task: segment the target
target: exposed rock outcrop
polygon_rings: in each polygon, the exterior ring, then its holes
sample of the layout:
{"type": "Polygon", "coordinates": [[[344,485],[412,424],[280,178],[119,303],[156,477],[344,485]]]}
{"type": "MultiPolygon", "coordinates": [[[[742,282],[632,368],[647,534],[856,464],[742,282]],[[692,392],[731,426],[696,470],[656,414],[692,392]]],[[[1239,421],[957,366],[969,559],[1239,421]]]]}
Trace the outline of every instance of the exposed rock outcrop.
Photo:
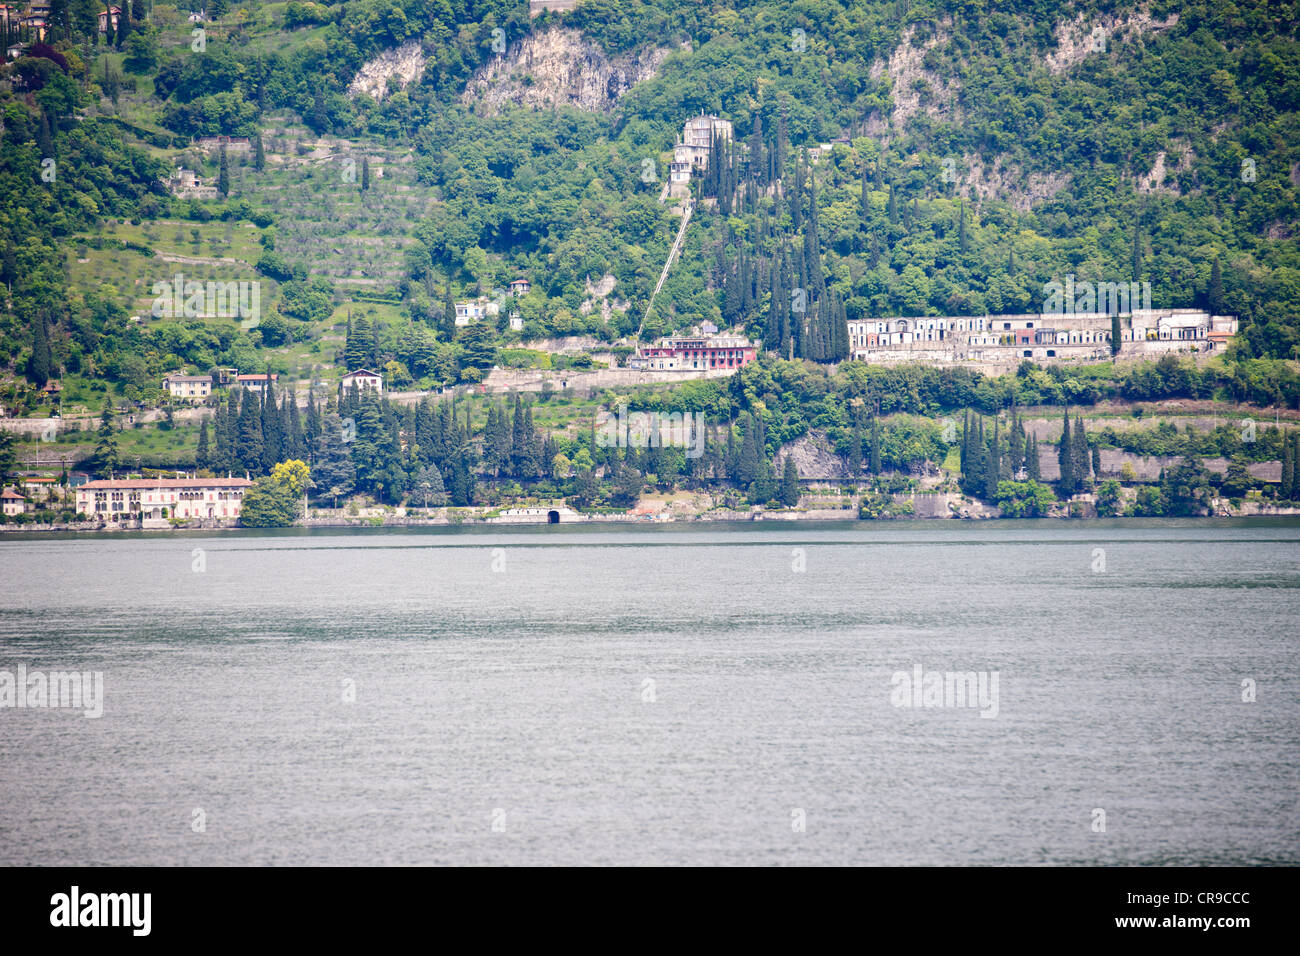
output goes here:
{"type": "Polygon", "coordinates": [[[462,102],[487,115],[498,113],[509,103],[536,109],[550,108],[557,105],[569,105],[588,112],[608,112],[632,86],[653,76],[671,49],[651,47],[611,58],[575,29],[553,26],[547,30],[528,36],[480,68],[470,80],[461,96],[462,102]]]}
{"type": "Polygon", "coordinates": [[[1045,64],[1050,72],[1058,74],[1081,64],[1092,54],[1104,55],[1112,43],[1124,41],[1147,33],[1165,30],[1177,24],[1180,16],[1175,13],[1165,20],[1154,19],[1148,10],[1141,10],[1121,16],[1103,15],[1089,18],[1082,12],[1073,21],[1062,21],[1057,24],[1055,32],[1057,48],[1045,57],[1045,64]]]}
{"type": "MultiPolygon", "coordinates": [[[[956,79],[943,77],[925,65],[925,59],[931,51],[947,43],[951,37],[951,20],[939,23],[933,35],[917,45],[912,44],[916,33],[915,25],[909,26],[902,34],[900,43],[890,56],[887,67],[892,86],[891,97],[893,104],[891,124],[895,134],[901,133],[910,118],[920,112],[934,118],[945,117],[959,120],[961,113],[957,99],[961,84],[956,79]]],[[[879,79],[887,68],[883,61],[876,61],[870,72],[873,79],[879,79]]]]}
{"type": "Polygon", "coordinates": [[[839,479],[849,477],[847,465],[844,459],[836,453],[833,446],[825,432],[815,428],[797,439],[782,446],[777,453],[777,458],[783,461],[786,456],[792,456],[800,479],[839,479]]]}
{"type": "Polygon", "coordinates": [[[411,40],[394,49],[387,50],[362,66],[348,87],[349,96],[354,97],[360,94],[366,94],[380,101],[390,92],[389,81],[395,79],[401,89],[420,78],[427,60],[418,41],[411,40]]]}

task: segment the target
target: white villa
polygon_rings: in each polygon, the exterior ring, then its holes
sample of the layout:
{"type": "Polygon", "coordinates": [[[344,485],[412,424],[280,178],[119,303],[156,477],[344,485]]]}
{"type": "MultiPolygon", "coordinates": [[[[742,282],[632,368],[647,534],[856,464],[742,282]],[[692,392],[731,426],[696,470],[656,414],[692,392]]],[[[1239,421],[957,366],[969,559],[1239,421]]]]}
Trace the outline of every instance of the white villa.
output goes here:
{"type": "MultiPolygon", "coordinates": [[[[1112,331],[1112,315],[1104,312],[1076,313],[1046,313],[1035,314],[855,319],[847,322],[851,358],[863,360],[1009,361],[1025,359],[1051,359],[1109,354],[1112,331]]],[[[1122,352],[1156,355],[1192,349],[1206,352],[1222,349],[1238,331],[1238,319],[1191,309],[1135,310],[1119,313],[1122,352]]]]}
{"type": "Polygon", "coordinates": [[[212,393],[212,376],[192,376],[180,374],[165,376],[162,381],[162,387],[174,398],[193,400],[206,398],[212,393]]]}
{"type": "Polygon", "coordinates": [[[673,159],[669,165],[669,194],[675,198],[687,195],[690,181],[693,170],[703,170],[707,164],[711,146],[716,141],[733,139],[733,127],[730,121],[711,115],[701,115],[688,120],[684,126],[682,136],[674,147],[673,159]]]}
{"type": "Polygon", "coordinates": [[[472,322],[495,317],[499,314],[500,309],[498,304],[485,297],[480,297],[474,300],[459,302],[455,304],[456,313],[455,326],[467,326],[472,322]]]}
{"type": "Polygon", "coordinates": [[[355,384],[360,391],[373,390],[378,394],[382,395],[383,389],[383,376],[379,373],[364,369],[359,369],[343,375],[340,381],[340,392],[350,390],[355,384]]]}
{"type": "Polygon", "coordinates": [[[254,483],[246,478],[186,478],[182,479],[113,479],[89,481],[76,488],[78,513],[110,521],[164,521],[170,518],[226,520],[232,522],[239,518],[244,491],[254,483]]]}

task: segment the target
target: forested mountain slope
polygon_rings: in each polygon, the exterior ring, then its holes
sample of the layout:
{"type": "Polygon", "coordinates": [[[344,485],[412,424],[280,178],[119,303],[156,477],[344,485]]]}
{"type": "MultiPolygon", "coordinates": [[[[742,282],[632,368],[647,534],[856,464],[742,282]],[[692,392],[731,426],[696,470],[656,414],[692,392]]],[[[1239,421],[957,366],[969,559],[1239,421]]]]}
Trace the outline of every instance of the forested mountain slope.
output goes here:
{"type": "MultiPolygon", "coordinates": [[[[204,202],[172,199],[159,180],[195,135],[253,136],[287,118],[352,156],[410,154],[414,211],[373,239],[401,249],[402,273],[376,266],[373,292],[396,307],[366,360],[399,357],[401,335],[418,335],[428,362],[410,373],[423,383],[460,380],[484,358],[480,342],[467,354],[444,313],[451,298],[492,289],[522,273],[536,286],[524,305],[528,334],[654,335],[710,318],[817,361],[842,358],[842,321],[860,316],[1011,312],[1041,308],[1044,283],[1073,275],[1080,281],[1150,282],[1154,306],[1201,305],[1242,316],[1241,356],[1294,359],[1300,340],[1300,254],[1297,250],[1300,80],[1296,3],[913,2],[713,2],[585,0],[574,12],[530,18],[527,3],[371,0],[335,4],[218,4],[201,45],[175,7],[136,5],[119,35],[97,39],[79,4],[59,7],[51,41],[3,67],[4,134],[0,142],[0,264],[7,287],[0,348],[15,372],[37,382],[53,374],[142,383],[181,364],[243,363],[286,341],[319,341],[326,319],[311,297],[346,298],[329,277],[314,279],[311,242],[274,246],[302,224],[275,221],[293,155],[241,160],[224,197],[204,202]],[[68,245],[111,219],[254,222],[267,254],[254,258],[275,292],[264,330],[197,321],[130,323],[131,293],[72,273],[68,245]],[[608,58],[639,64],[641,80],[592,112],[567,104],[517,106],[473,93],[524,41],[560,27],[578,30],[608,58]],[[732,121],[737,141],[695,185],[706,199],[692,223],[683,256],[648,318],[644,310],[677,224],[659,197],[672,145],[686,119],[704,111],[732,121]],[[377,99],[347,89],[367,60],[414,41],[423,60],[418,77],[377,99]],[[773,300],[806,287],[818,322],[806,341],[790,341],[773,300]],[[627,312],[582,312],[588,279],[612,273],[627,312]]],[[[384,203],[386,181],[377,178],[369,202],[384,203]]],[[[340,176],[334,188],[356,193],[361,183],[340,176]]],[[[330,215],[347,230],[346,203],[330,215]]]]}

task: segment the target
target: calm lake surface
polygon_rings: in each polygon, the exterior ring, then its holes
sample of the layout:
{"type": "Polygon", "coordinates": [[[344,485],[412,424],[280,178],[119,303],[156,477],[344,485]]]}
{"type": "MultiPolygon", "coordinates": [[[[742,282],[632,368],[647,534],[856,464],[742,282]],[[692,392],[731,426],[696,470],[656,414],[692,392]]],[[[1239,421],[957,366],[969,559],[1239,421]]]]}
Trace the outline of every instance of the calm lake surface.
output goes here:
{"type": "Polygon", "coordinates": [[[103,717],[68,709],[0,709],[0,864],[1231,864],[1300,862],[1300,520],[1270,520],[695,525],[141,536],[0,537],[0,669],[103,671],[103,717]],[[894,674],[915,669],[998,674],[997,708],[896,706],[894,674]],[[1243,703],[1243,681],[1253,681],[1257,700],[1243,703]]]}

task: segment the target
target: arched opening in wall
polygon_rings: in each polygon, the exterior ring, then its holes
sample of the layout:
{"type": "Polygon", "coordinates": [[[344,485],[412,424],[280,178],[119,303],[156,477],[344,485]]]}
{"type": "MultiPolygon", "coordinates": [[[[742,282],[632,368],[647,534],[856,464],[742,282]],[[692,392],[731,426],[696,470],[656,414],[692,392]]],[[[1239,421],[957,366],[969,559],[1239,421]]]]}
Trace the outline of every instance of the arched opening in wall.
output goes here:
{"type": "Polygon", "coordinates": [[[558,510],[550,510],[547,514],[547,519],[549,524],[556,524],[560,522],[560,516],[558,510]]]}
{"type": "Polygon", "coordinates": [[[1028,358],[1032,358],[1032,350],[1024,350],[1023,357],[1028,358]]]}
{"type": "Polygon", "coordinates": [[[1055,357],[1057,352],[1053,349],[1050,349],[1046,351],[1047,357],[1055,357]]]}

